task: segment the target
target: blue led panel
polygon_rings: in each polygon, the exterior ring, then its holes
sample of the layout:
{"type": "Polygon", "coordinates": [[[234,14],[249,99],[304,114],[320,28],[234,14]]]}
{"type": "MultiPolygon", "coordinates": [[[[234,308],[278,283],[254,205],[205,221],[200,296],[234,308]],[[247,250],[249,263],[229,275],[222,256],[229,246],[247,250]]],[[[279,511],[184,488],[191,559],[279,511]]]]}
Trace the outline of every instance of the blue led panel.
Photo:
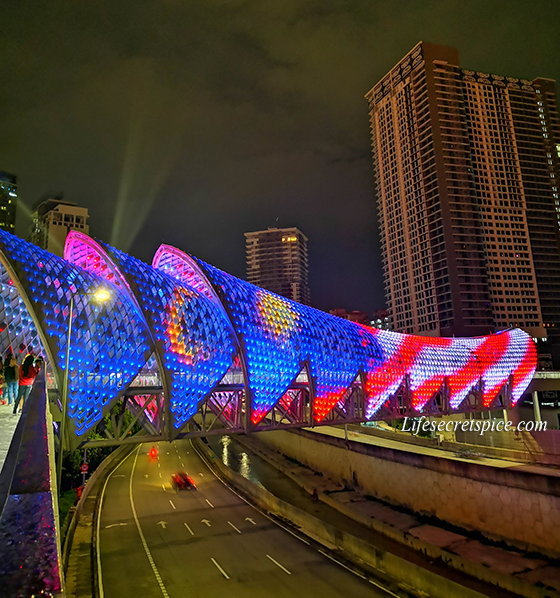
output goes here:
{"type": "Polygon", "coordinates": [[[70,264],[64,260],[10,234],[0,230],[0,249],[7,264],[16,274],[18,283],[25,291],[36,322],[41,328],[48,343],[51,355],[60,371],[65,369],[70,302],[74,298],[69,367],[68,414],[75,426],[77,435],[83,434],[102,418],[102,410],[137,374],[149,357],[148,334],[140,315],[117,287],[110,285],[104,280],[70,264]],[[110,297],[103,305],[97,304],[92,295],[101,287],[110,290],[110,297]]]}
{"type": "Polygon", "coordinates": [[[373,333],[352,323],[277,295],[241,280],[199,260],[193,258],[216,290],[231,317],[238,336],[242,341],[248,373],[248,382],[253,398],[253,423],[258,423],[284,394],[307,362],[315,386],[314,418],[320,422],[344,396],[349,387],[360,373],[380,367],[382,360],[382,351],[373,333]]]}
{"type": "Polygon", "coordinates": [[[182,284],[170,276],[106,244],[99,243],[126,278],[135,295],[153,333],[156,341],[162,349],[165,361],[165,367],[172,375],[171,406],[175,427],[179,428],[195,414],[198,404],[215,386],[223,377],[233,362],[235,347],[231,327],[221,308],[204,294],[195,289],[182,284]]]}

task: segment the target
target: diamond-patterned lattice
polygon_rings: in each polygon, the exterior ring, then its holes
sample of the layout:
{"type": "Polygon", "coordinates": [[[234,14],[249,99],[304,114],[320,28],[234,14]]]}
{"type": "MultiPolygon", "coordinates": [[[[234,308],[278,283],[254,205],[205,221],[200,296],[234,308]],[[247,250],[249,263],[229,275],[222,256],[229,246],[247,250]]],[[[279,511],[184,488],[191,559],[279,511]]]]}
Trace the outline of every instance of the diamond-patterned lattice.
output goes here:
{"type": "Polygon", "coordinates": [[[314,415],[316,421],[321,422],[343,396],[360,372],[379,367],[382,362],[382,352],[373,332],[350,322],[279,296],[234,277],[201,261],[195,260],[218,292],[232,318],[235,329],[243,342],[248,372],[248,381],[253,397],[253,423],[258,423],[283,395],[307,362],[315,388],[314,415]]]}
{"type": "Polygon", "coordinates": [[[205,294],[185,285],[168,275],[124,253],[105,244],[100,244],[124,275],[133,290],[157,341],[162,344],[165,361],[165,368],[171,373],[172,383],[171,409],[177,429],[195,414],[198,404],[218,383],[232,364],[235,351],[232,329],[221,308],[205,294]]]}
{"type": "Polygon", "coordinates": [[[74,300],[69,366],[68,413],[76,428],[76,434],[81,435],[101,419],[103,408],[133,379],[149,357],[147,340],[149,335],[140,315],[116,286],[110,285],[104,280],[70,264],[66,261],[8,233],[0,231],[0,249],[26,292],[36,320],[27,319],[31,336],[35,322],[41,326],[59,370],[65,369],[70,303],[72,296],[74,300]],[[93,295],[101,286],[110,290],[110,298],[103,306],[96,303],[93,295]]]}

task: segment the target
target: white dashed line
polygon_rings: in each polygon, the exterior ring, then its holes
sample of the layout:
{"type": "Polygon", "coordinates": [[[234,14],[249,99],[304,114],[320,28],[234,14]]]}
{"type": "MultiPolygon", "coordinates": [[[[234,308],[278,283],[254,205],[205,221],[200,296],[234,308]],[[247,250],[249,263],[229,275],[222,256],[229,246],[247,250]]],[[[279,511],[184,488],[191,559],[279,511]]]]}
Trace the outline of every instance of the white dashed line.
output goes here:
{"type": "Polygon", "coordinates": [[[165,493],[166,489],[164,485],[162,483],[162,488],[165,493]]]}
{"type": "Polygon", "coordinates": [[[214,558],[211,558],[211,560],[217,568],[222,574],[225,578],[229,580],[230,578],[220,565],[217,562],[214,558]]]}
{"type": "Polygon", "coordinates": [[[214,508],[214,505],[207,499],[205,499],[208,504],[211,508],[214,508]]]}
{"type": "Polygon", "coordinates": [[[190,527],[187,523],[184,523],[185,526],[192,536],[194,536],[195,535],[191,528],[190,527]]]}
{"type": "Polygon", "coordinates": [[[174,510],[176,510],[176,506],[174,504],[170,499],[169,502],[174,510]]]}
{"type": "Polygon", "coordinates": [[[234,524],[229,521],[227,523],[236,531],[240,534],[242,533],[234,524]]]}
{"type": "Polygon", "coordinates": [[[277,561],[274,558],[267,554],[266,556],[276,565],[280,568],[286,573],[290,575],[291,575],[291,572],[284,567],[277,561]]]}

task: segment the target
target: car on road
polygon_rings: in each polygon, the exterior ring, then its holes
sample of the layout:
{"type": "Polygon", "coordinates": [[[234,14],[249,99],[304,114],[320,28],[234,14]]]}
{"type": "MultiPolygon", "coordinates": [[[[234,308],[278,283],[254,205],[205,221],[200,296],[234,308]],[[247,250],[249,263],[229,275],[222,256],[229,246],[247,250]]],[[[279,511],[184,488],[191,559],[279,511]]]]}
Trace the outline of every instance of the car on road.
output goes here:
{"type": "Polygon", "coordinates": [[[191,477],[184,471],[174,473],[171,477],[172,479],[172,486],[176,491],[183,490],[197,490],[196,485],[192,477],[191,477]]]}

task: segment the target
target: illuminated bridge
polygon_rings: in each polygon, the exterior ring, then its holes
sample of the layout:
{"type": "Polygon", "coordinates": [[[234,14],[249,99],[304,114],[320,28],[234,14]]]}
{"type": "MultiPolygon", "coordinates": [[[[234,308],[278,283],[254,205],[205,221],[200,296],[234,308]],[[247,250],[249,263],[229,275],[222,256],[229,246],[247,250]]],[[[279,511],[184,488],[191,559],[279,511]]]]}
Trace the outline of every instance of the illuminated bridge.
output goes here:
{"type": "Polygon", "coordinates": [[[64,260],[7,233],[0,233],[2,300],[0,304],[0,348],[12,347],[16,353],[31,350],[46,357],[50,401],[60,403],[68,358],[67,446],[147,442],[188,436],[355,422],[411,416],[500,409],[515,405],[530,384],[537,363],[534,341],[519,328],[480,338],[424,338],[368,328],[297,303],[247,283],[173,247],[161,245],[150,265],[74,230],[67,237],[64,260]],[[87,433],[103,420],[104,440],[87,441],[87,433]],[[100,287],[109,291],[109,299],[100,305],[93,295],[100,287]],[[135,422],[142,425],[142,432],[130,435],[135,422]],[[125,410],[134,416],[125,420],[125,410]]]}
{"type": "Polygon", "coordinates": [[[31,351],[45,357],[45,378],[40,377],[24,408],[0,476],[0,573],[3,595],[58,595],[63,589],[54,453],[54,445],[67,447],[152,442],[190,436],[355,422],[509,408],[518,402],[530,384],[537,364],[534,341],[519,328],[480,338],[457,339],[425,338],[371,329],[290,301],[236,278],[173,247],[160,246],[151,265],[75,231],[68,236],[64,260],[0,230],[0,350],[12,349],[17,356],[31,351]],[[87,437],[94,429],[106,438],[93,440],[87,437]]]}

